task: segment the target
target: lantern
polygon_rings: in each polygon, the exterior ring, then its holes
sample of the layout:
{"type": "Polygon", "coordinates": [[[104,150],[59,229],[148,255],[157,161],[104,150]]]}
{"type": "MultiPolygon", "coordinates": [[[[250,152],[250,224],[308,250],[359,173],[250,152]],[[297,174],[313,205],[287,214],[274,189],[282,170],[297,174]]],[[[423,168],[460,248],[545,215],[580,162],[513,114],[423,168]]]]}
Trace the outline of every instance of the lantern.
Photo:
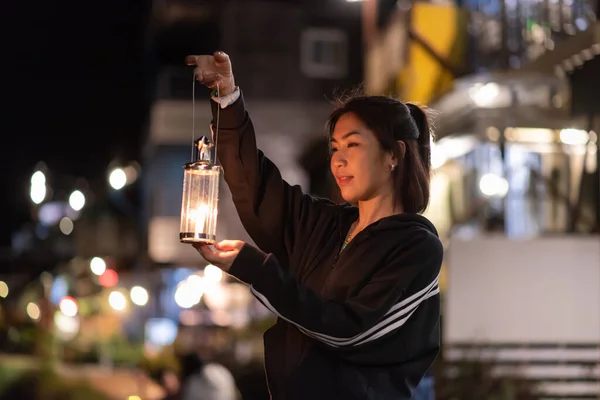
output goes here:
{"type": "Polygon", "coordinates": [[[205,135],[194,141],[194,155],[192,161],[184,165],[184,174],[180,229],[180,241],[184,243],[206,243],[211,244],[215,242],[217,222],[219,186],[221,169],[216,160],[216,143],[205,135]]]}

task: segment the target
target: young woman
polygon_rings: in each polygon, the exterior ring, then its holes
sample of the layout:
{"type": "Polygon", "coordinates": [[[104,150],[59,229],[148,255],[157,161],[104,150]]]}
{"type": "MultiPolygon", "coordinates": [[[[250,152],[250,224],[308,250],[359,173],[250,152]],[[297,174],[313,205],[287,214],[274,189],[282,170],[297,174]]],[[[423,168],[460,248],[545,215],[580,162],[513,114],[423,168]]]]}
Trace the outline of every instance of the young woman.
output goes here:
{"type": "Polygon", "coordinates": [[[277,168],[256,146],[255,133],[240,90],[235,84],[229,57],[220,51],[211,56],[189,56],[187,62],[196,66],[196,78],[208,87],[218,88],[211,103],[215,122],[218,106],[220,119],[218,154],[241,221],[258,248],[239,241],[226,240],[211,246],[195,246],[205,259],[248,285],[257,299],[278,316],[277,323],[264,334],[267,379],[272,399],[408,399],[438,354],[440,313],[438,277],[442,261],[443,249],[433,225],[421,215],[429,200],[430,132],[425,113],[417,106],[378,96],[354,97],[333,110],[327,126],[331,147],[331,169],[346,205],[339,205],[304,194],[298,186],[291,186],[283,180],[277,168]]]}

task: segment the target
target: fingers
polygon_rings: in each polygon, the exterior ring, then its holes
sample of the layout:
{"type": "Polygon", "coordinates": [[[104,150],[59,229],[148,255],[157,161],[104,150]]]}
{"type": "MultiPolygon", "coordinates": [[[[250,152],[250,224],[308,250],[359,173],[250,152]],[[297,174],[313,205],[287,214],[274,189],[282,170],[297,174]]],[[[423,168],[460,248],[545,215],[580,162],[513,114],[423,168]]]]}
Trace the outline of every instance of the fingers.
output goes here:
{"type": "Polygon", "coordinates": [[[235,251],[240,250],[243,246],[243,242],[238,240],[224,240],[214,244],[214,246],[217,250],[224,251],[235,251]]]}
{"type": "Polygon", "coordinates": [[[185,60],[187,65],[191,66],[195,66],[194,75],[197,80],[204,85],[212,89],[219,89],[226,95],[232,92],[235,87],[230,58],[226,53],[219,51],[211,55],[188,55],[185,60]]]}
{"type": "Polygon", "coordinates": [[[201,56],[193,55],[188,55],[186,58],[186,65],[191,66],[197,65],[197,63],[198,61],[201,56]]]}
{"type": "Polygon", "coordinates": [[[221,51],[216,51],[212,56],[200,55],[188,55],[186,58],[186,65],[191,66],[203,66],[207,63],[213,63],[218,66],[221,66],[230,63],[230,59],[228,55],[221,51]]]}
{"type": "Polygon", "coordinates": [[[213,87],[220,83],[223,77],[219,74],[214,72],[203,70],[198,67],[195,72],[196,79],[203,84],[209,87],[213,87]]]}
{"type": "Polygon", "coordinates": [[[193,244],[193,246],[201,255],[204,259],[210,263],[215,263],[219,258],[217,253],[211,249],[209,245],[205,243],[196,243],[198,244],[193,244]]]}
{"type": "Polygon", "coordinates": [[[225,240],[220,242],[213,245],[217,251],[213,250],[208,243],[197,243],[191,244],[202,256],[207,261],[213,263],[217,263],[221,260],[223,260],[233,256],[233,255],[237,254],[243,245],[243,242],[236,240],[225,240]]]}
{"type": "Polygon", "coordinates": [[[196,243],[191,243],[192,247],[193,247],[197,250],[200,250],[201,247],[209,246],[210,244],[206,242],[194,242],[196,243]]]}
{"type": "Polygon", "coordinates": [[[221,51],[218,51],[214,53],[213,56],[217,65],[222,65],[230,62],[230,60],[229,56],[225,53],[221,51]]]}

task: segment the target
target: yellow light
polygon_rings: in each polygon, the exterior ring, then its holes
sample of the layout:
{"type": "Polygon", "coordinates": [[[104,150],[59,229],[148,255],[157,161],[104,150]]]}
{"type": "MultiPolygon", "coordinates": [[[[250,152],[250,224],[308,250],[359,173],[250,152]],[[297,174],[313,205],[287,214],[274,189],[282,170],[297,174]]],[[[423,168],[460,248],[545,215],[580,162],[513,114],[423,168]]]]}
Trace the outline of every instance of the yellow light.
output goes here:
{"type": "Polygon", "coordinates": [[[40,309],[38,305],[32,302],[29,302],[26,309],[29,317],[34,320],[38,320],[40,318],[41,314],[41,313],[40,309]]]}
{"type": "Polygon", "coordinates": [[[127,301],[124,295],[119,291],[114,290],[116,291],[111,292],[108,299],[109,304],[113,309],[117,311],[121,311],[125,309],[127,304],[127,301]]]}
{"type": "Polygon", "coordinates": [[[63,340],[72,340],[76,336],[79,331],[81,324],[79,318],[75,317],[68,316],[60,312],[56,312],[54,316],[54,323],[57,330],[57,336],[63,340]]]}
{"type": "Polygon", "coordinates": [[[578,129],[562,129],[559,134],[561,142],[568,145],[574,145],[574,146],[587,144],[590,137],[587,131],[578,129]]]}

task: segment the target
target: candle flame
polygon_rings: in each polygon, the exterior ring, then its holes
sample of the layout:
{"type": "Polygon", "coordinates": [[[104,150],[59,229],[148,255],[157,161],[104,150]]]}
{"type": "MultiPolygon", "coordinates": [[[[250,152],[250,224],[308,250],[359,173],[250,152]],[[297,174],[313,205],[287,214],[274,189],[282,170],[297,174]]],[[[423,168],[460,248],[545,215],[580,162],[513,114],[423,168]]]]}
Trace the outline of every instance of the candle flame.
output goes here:
{"type": "Polygon", "coordinates": [[[194,229],[196,233],[206,233],[205,229],[207,226],[207,220],[210,216],[209,215],[209,209],[208,205],[204,204],[200,204],[197,209],[193,210],[190,214],[191,219],[195,222],[194,229]]]}

